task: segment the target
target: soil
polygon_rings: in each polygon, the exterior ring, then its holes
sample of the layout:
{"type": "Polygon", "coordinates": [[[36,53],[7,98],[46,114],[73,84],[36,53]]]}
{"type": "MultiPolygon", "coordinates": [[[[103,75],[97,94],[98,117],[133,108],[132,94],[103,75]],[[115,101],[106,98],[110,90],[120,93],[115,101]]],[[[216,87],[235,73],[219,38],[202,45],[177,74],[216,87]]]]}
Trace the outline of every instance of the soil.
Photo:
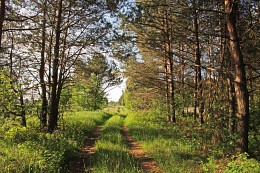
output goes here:
{"type": "Polygon", "coordinates": [[[138,161],[140,167],[142,168],[143,172],[148,173],[163,173],[162,169],[161,171],[160,169],[157,162],[146,153],[142,148],[133,138],[129,132],[128,128],[125,126],[123,126],[122,129],[124,137],[128,144],[129,149],[129,153],[138,161]]]}
{"type": "Polygon", "coordinates": [[[93,172],[91,168],[91,156],[96,153],[95,143],[98,139],[102,132],[103,128],[102,126],[97,126],[95,130],[88,136],[85,142],[85,146],[80,149],[80,153],[76,159],[71,162],[70,166],[71,168],[70,173],[80,173],[93,172]]]}

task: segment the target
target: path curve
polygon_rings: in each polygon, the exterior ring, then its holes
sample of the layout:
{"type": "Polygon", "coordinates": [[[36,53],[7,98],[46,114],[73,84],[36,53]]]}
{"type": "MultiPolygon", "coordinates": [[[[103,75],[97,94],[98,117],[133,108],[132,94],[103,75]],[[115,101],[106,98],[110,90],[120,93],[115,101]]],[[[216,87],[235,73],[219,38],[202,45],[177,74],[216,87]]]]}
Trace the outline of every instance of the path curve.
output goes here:
{"type": "Polygon", "coordinates": [[[123,134],[125,139],[128,144],[129,150],[129,152],[138,162],[143,171],[143,172],[148,173],[163,173],[162,169],[161,171],[160,169],[157,162],[146,153],[145,152],[142,148],[133,138],[129,132],[128,128],[125,126],[123,126],[122,129],[123,134]]]}
{"type": "Polygon", "coordinates": [[[88,136],[83,147],[80,149],[80,153],[76,159],[72,161],[70,165],[71,169],[69,172],[72,173],[81,173],[92,172],[91,165],[91,155],[92,157],[94,153],[95,155],[96,150],[95,145],[96,142],[100,136],[102,132],[103,128],[102,126],[97,126],[93,132],[88,136]]]}

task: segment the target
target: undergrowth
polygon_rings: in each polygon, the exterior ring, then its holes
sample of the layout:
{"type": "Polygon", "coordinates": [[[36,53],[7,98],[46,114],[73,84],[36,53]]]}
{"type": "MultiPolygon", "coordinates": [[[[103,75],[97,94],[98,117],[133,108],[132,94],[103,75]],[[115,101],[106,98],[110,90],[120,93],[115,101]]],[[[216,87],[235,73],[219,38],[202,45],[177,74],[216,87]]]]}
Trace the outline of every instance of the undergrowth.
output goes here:
{"type": "Polygon", "coordinates": [[[109,116],[109,115],[99,112],[79,112],[72,115],[64,115],[64,125],[52,134],[40,132],[39,128],[37,126],[38,120],[34,118],[28,119],[28,127],[22,127],[14,121],[7,122],[2,125],[0,129],[0,138],[2,139],[0,142],[0,172],[5,173],[14,172],[18,173],[39,172],[65,172],[69,163],[70,159],[76,155],[79,147],[82,146],[83,142],[86,137],[86,135],[94,129],[96,125],[100,124],[106,120],[109,116]]]}

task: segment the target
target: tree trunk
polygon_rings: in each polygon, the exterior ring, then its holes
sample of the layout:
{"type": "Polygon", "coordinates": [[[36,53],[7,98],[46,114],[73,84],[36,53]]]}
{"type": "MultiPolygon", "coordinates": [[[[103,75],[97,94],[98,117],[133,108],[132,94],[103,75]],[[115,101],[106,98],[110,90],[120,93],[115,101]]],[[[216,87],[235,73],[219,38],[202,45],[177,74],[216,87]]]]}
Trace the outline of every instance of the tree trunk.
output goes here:
{"type": "Polygon", "coordinates": [[[42,96],[42,102],[40,115],[41,127],[42,128],[46,127],[47,123],[47,103],[46,90],[46,86],[44,78],[45,68],[45,49],[46,41],[45,43],[46,35],[46,13],[47,9],[46,4],[47,4],[47,0],[45,0],[43,6],[44,4],[43,11],[44,15],[43,16],[42,33],[42,39],[41,56],[41,61],[39,74],[40,76],[40,81],[42,93],[41,98],[42,96]]]}
{"type": "Polygon", "coordinates": [[[228,89],[229,95],[228,93],[229,103],[229,123],[228,121],[229,132],[230,136],[233,136],[235,131],[235,112],[236,114],[235,109],[236,109],[235,102],[235,92],[234,85],[231,78],[229,76],[227,80],[228,85],[228,89]]]}
{"type": "Polygon", "coordinates": [[[0,52],[2,48],[2,39],[3,29],[3,25],[5,18],[5,1],[7,0],[1,0],[0,15],[0,52]]]}
{"type": "Polygon", "coordinates": [[[227,29],[229,34],[230,40],[229,45],[230,43],[230,51],[233,58],[233,60],[235,64],[235,79],[234,84],[236,96],[237,104],[237,129],[238,135],[237,146],[236,151],[239,153],[248,152],[248,141],[249,119],[249,99],[246,81],[245,65],[243,61],[243,56],[241,51],[236,22],[236,15],[238,8],[238,2],[234,2],[234,3],[230,0],[225,0],[225,9],[227,20],[227,29]]]}
{"type": "Polygon", "coordinates": [[[193,112],[193,116],[195,121],[197,118],[197,109],[198,95],[197,97],[198,93],[198,86],[197,82],[198,84],[197,80],[198,82],[197,78],[198,74],[197,76],[197,69],[198,71],[197,67],[194,67],[194,89],[193,104],[194,109],[193,112]]]}
{"type": "Polygon", "coordinates": [[[166,39],[165,37],[166,45],[166,56],[168,60],[169,64],[168,75],[169,73],[169,81],[170,79],[169,85],[170,93],[169,97],[171,109],[170,107],[171,112],[170,110],[171,115],[169,121],[171,121],[176,122],[175,109],[175,96],[174,92],[175,88],[174,83],[174,78],[173,63],[173,59],[172,44],[172,29],[170,25],[168,17],[169,15],[166,9],[165,16],[165,33],[166,39]]]}
{"type": "Polygon", "coordinates": [[[58,115],[59,103],[57,98],[57,94],[58,76],[59,58],[60,41],[61,31],[62,10],[62,4],[63,0],[59,0],[58,3],[58,8],[57,21],[55,33],[55,37],[54,56],[52,72],[52,86],[50,102],[50,113],[48,121],[48,132],[52,133],[57,127],[58,125],[58,115]]]}
{"type": "Polygon", "coordinates": [[[170,69],[170,75],[171,75],[170,79],[171,89],[171,93],[170,91],[171,95],[170,99],[171,101],[171,111],[172,109],[171,115],[172,113],[171,118],[172,116],[171,121],[173,121],[175,124],[176,122],[175,106],[175,95],[174,91],[175,93],[174,89],[175,91],[174,80],[173,66],[172,53],[172,52],[169,53],[169,57],[170,63],[169,61],[170,69]]]}
{"type": "Polygon", "coordinates": [[[26,121],[26,116],[25,118],[26,115],[24,101],[23,93],[21,91],[20,96],[20,101],[21,111],[19,115],[21,116],[22,120],[22,124],[25,128],[27,126],[26,121]]]}
{"type": "MultiPolygon", "coordinates": [[[[172,121],[170,102],[170,93],[169,76],[169,62],[168,53],[167,49],[168,51],[168,46],[166,41],[165,41],[163,46],[164,48],[164,73],[165,85],[165,89],[166,105],[167,119],[168,121],[172,121]]],[[[166,19],[167,21],[166,16],[164,10],[163,13],[163,20],[162,24],[164,28],[165,33],[167,28],[166,19]]],[[[166,39],[165,36],[164,39],[166,39]]]]}
{"type": "Polygon", "coordinates": [[[169,91],[169,84],[168,77],[169,79],[168,74],[168,63],[167,56],[165,53],[164,68],[164,72],[165,84],[165,88],[166,104],[166,108],[168,121],[171,121],[170,109],[170,105],[169,102],[170,104],[169,91]]]}
{"type": "Polygon", "coordinates": [[[193,0],[193,7],[194,23],[194,27],[195,45],[195,62],[194,81],[195,85],[194,100],[194,116],[196,119],[197,106],[199,106],[199,115],[201,124],[205,123],[204,122],[203,116],[204,108],[203,96],[202,85],[201,66],[201,60],[200,62],[201,57],[200,48],[199,35],[198,16],[196,6],[197,3],[196,0],[193,0]]]}

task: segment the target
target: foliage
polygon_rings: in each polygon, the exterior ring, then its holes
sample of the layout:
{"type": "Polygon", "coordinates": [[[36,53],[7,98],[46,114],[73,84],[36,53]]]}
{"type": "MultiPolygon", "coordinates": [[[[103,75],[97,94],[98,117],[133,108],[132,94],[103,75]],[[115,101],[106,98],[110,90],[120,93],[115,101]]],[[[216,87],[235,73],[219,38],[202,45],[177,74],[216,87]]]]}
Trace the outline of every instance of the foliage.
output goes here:
{"type": "Polygon", "coordinates": [[[223,170],[220,172],[229,173],[254,173],[259,172],[260,168],[260,164],[257,160],[248,158],[248,154],[244,153],[242,154],[237,155],[239,156],[233,156],[232,159],[223,159],[217,160],[212,157],[210,158],[208,158],[208,162],[204,164],[203,165],[203,170],[207,173],[214,173],[218,171],[219,170],[223,170]]]}
{"type": "MultiPolygon", "coordinates": [[[[69,86],[65,86],[62,91],[61,94],[60,100],[60,104],[61,112],[63,112],[71,110],[70,105],[71,107],[70,101],[72,97],[72,92],[70,87],[69,86]]],[[[74,110],[76,110],[75,108],[74,110]]]]}
{"type": "Polygon", "coordinates": [[[103,89],[94,73],[93,75],[93,72],[86,82],[83,79],[82,83],[78,83],[73,86],[72,89],[72,97],[70,101],[71,105],[72,108],[73,106],[73,109],[82,110],[97,110],[102,108],[107,104],[107,100],[103,91],[103,89]]]}
{"type": "Polygon", "coordinates": [[[121,82],[120,73],[117,68],[115,63],[113,61],[109,62],[103,54],[95,52],[94,55],[85,62],[78,60],[76,68],[76,74],[74,79],[75,83],[71,88],[72,92],[72,97],[70,102],[73,108],[85,110],[97,110],[102,108],[107,105],[106,90],[109,87],[115,86],[121,82]]]}
{"type": "Polygon", "coordinates": [[[163,97],[165,93],[163,91],[161,87],[162,85],[163,87],[163,82],[160,76],[160,71],[159,67],[156,67],[156,63],[150,57],[150,59],[144,55],[142,60],[135,59],[131,59],[127,61],[127,67],[125,73],[126,77],[128,78],[126,83],[127,87],[124,93],[123,101],[121,98],[121,102],[123,102],[128,109],[136,110],[141,109],[151,109],[157,105],[160,104],[164,103],[163,97]]]}
{"type": "Polygon", "coordinates": [[[205,164],[203,164],[203,171],[206,173],[215,173],[217,170],[217,166],[216,161],[212,158],[208,158],[207,160],[209,161],[205,164]]]}
{"type": "Polygon", "coordinates": [[[258,162],[254,159],[248,159],[248,155],[246,154],[239,154],[238,158],[234,159],[233,161],[229,162],[225,170],[224,169],[224,173],[254,173],[259,172],[260,168],[260,163],[258,162]]]}
{"type": "Polygon", "coordinates": [[[259,161],[260,161],[260,127],[260,121],[259,117],[260,113],[260,104],[254,108],[250,115],[250,124],[249,141],[249,154],[255,158],[259,161]]]}
{"type": "Polygon", "coordinates": [[[8,69],[0,69],[0,116],[9,117],[10,115],[10,111],[19,111],[17,110],[16,109],[17,99],[18,97],[16,91],[15,93],[13,87],[12,83],[12,80],[8,71],[6,70],[8,69]]]}

